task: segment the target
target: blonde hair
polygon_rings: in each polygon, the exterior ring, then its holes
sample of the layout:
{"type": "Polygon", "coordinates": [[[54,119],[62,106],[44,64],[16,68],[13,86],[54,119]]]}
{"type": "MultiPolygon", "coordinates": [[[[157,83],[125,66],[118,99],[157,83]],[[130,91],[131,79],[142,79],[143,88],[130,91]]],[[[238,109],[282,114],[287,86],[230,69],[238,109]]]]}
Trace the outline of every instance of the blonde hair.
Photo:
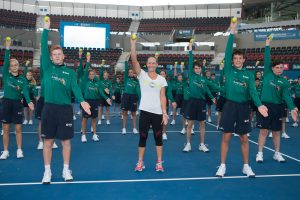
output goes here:
{"type": "Polygon", "coordinates": [[[14,62],[17,63],[18,67],[19,65],[19,63],[17,59],[13,58],[11,59],[10,60],[10,64],[14,62]]]}
{"type": "Polygon", "coordinates": [[[30,82],[31,85],[36,85],[37,83],[33,75],[32,71],[28,71],[26,75],[29,73],[31,73],[32,77],[31,81],[30,82]]]}

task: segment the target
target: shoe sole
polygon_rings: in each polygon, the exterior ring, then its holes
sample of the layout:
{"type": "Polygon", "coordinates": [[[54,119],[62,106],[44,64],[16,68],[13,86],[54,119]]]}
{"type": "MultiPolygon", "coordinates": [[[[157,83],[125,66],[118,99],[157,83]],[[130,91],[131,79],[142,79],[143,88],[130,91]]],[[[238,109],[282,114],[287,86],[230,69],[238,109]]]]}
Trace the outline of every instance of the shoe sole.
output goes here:
{"type": "Polygon", "coordinates": [[[257,160],[259,161],[255,161],[258,163],[263,163],[263,160],[257,160]]]}
{"type": "Polygon", "coordinates": [[[164,172],[164,170],[157,170],[155,171],[160,173],[164,172]]]}
{"type": "Polygon", "coordinates": [[[225,173],[222,177],[222,175],[214,175],[219,178],[223,178],[225,175],[225,173]]]}
{"type": "Polygon", "coordinates": [[[43,185],[48,185],[52,182],[42,182],[43,185]]]}
{"type": "Polygon", "coordinates": [[[74,180],[72,179],[67,179],[69,180],[65,180],[65,182],[72,182],[74,180]]]}

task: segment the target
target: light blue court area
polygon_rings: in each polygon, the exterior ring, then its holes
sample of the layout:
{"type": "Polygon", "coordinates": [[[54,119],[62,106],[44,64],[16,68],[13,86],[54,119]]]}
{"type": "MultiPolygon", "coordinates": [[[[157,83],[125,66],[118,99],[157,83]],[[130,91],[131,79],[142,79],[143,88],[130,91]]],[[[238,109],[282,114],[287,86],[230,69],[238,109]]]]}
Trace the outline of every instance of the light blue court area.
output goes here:
{"type": "MultiPolygon", "coordinates": [[[[242,174],[242,161],[239,138],[233,136],[231,142],[227,160],[227,176],[221,179],[215,177],[220,158],[220,143],[222,134],[216,130],[214,125],[207,124],[206,143],[211,151],[207,153],[198,151],[199,139],[199,132],[192,136],[192,151],[188,153],[181,152],[185,141],[185,135],[180,135],[181,125],[181,116],[177,118],[176,125],[169,126],[168,139],[164,144],[164,161],[165,173],[157,173],[155,169],[156,157],[153,134],[149,134],[145,158],[146,169],[142,172],[134,172],[135,165],[137,160],[137,148],[139,136],[132,133],[131,121],[129,117],[126,135],[121,135],[121,120],[119,116],[112,116],[110,125],[106,125],[104,120],[97,130],[100,137],[100,142],[92,142],[90,132],[87,136],[88,142],[83,144],[80,138],[80,123],[79,116],[75,123],[75,136],[72,142],[72,152],[71,167],[75,182],[65,183],[61,177],[62,167],[61,144],[58,149],[53,149],[52,180],[52,185],[44,185],[40,184],[43,174],[43,162],[42,151],[36,149],[38,143],[37,132],[37,124],[23,126],[23,149],[25,158],[20,160],[16,158],[16,145],[13,130],[10,136],[10,157],[6,160],[0,160],[0,199],[6,200],[21,199],[153,199],[252,199],[299,199],[300,179],[300,128],[292,128],[291,123],[287,123],[287,132],[292,138],[281,140],[281,149],[287,162],[281,163],[273,161],[273,147],[272,140],[268,137],[264,153],[264,163],[259,164],[254,161],[257,150],[258,129],[252,130],[250,138],[250,164],[253,170],[257,175],[255,179],[249,179],[242,174]]],[[[215,124],[215,116],[212,121],[215,124]]],[[[195,130],[199,129],[197,124],[195,130]]],[[[2,150],[2,136],[1,145],[2,150]]]]}

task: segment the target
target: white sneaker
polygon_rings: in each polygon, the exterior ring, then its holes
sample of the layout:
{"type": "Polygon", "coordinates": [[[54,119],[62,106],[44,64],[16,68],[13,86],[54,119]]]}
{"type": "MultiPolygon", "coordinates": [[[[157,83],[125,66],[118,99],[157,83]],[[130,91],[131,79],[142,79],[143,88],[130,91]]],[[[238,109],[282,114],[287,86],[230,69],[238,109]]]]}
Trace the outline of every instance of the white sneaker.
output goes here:
{"type": "Polygon", "coordinates": [[[171,111],[170,114],[171,117],[173,115],[173,111],[171,111]]]}
{"type": "Polygon", "coordinates": [[[262,163],[263,161],[263,153],[262,152],[258,152],[256,156],[256,162],[258,163],[262,163]]]}
{"type": "Polygon", "coordinates": [[[272,132],[270,132],[268,136],[270,138],[272,138],[272,132]]]}
{"type": "Polygon", "coordinates": [[[123,115],[121,115],[121,119],[123,120],[123,115]]]}
{"type": "Polygon", "coordinates": [[[38,150],[42,150],[43,148],[43,142],[39,142],[37,148],[38,150]]]}
{"type": "Polygon", "coordinates": [[[23,125],[29,124],[28,123],[28,121],[26,120],[24,120],[23,125]]]}
{"type": "Polygon", "coordinates": [[[105,119],[104,116],[103,114],[101,119],[104,120],[105,119]]]}
{"type": "Polygon", "coordinates": [[[106,123],[108,125],[110,125],[110,120],[107,120],[106,123]]]}
{"type": "Polygon", "coordinates": [[[69,182],[73,181],[73,178],[71,174],[72,172],[69,170],[63,170],[63,172],[62,176],[65,180],[65,182],[69,182]]]}
{"type": "Polygon", "coordinates": [[[170,124],[171,125],[175,125],[175,123],[176,123],[174,119],[173,119],[170,124]]]}
{"type": "Polygon", "coordinates": [[[242,169],[243,174],[247,175],[247,177],[251,178],[255,178],[255,174],[254,173],[249,165],[244,165],[243,170],[242,169]]]}
{"type": "Polygon", "coordinates": [[[1,137],[3,134],[3,130],[1,130],[1,137]]]}
{"type": "Polygon", "coordinates": [[[281,137],[285,139],[289,139],[291,137],[285,133],[287,132],[283,132],[281,137]]]}
{"type": "Polygon", "coordinates": [[[289,123],[290,122],[288,117],[286,117],[286,123],[289,123]]]}
{"type": "Polygon", "coordinates": [[[50,184],[51,182],[51,178],[52,176],[51,171],[45,171],[43,176],[42,183],[43,184],[50,184]]]}
{"type": "Polygon", "coordinates": [[[209,152],[209,150],[205,144],[200,144],[199,147],[199,151],[208,152],[209,152]]]}
{"type": "Polygon", "coordinates": [[[250,137],[250,133],[247,133],[247,136],[250,137]]]}
{"type": "Polygon", "coordinates": [[[84,134],[82,134],[81,139],[81,140],[82,143],[86,143],[87,141],[86,135],[84,134]]]}
{"type": "Polygon", "coordinates": [[[54,142],[52,147],[53,149],[57,149],[58,147],[56,143],[54,142]]]}
{"type": "Polygon", "coordinates": [[[216,173],[216,176],[221,178],[224,177],[224,176],[226,172],[226,168],[225,164],[221,164],[218,169],[216,173]]]}
{"type": "Polygon", "coordinates": [[[210,123],[212,122],[211,117],[209,116],[207,121],[210,123]]]}
{"type": "Polygon", "coordinates": [[[192,144],[189,143],[185,144],[183,151],[184,152],[190,152],[191,150],[191,145],[192,144]]]}
{"type": "Polygon", "coordinates": [[[298,127],[298,123],[296,122],[292,124],[292,127],[298,127]]]}
{"type": "Polygon", "coordinates": [[[4,150],[3,152],[2,150],[2,153],[0,157],[0,160],[6,160],[9,156],[9,151],[4,150]]]}
{"type": "Polygon", "coordinates": [[[184,135],[185,133],[186,135],[186,130],[187,129],[183,128],[180,133],[184,135]]]}
{"type": "Polygon", "coordinates": [[[91,133],[93,133],[93,127],[91,127],[91,133]]]}
{"type": "Polygon", "coordinates": [[[187,126],[188,125],[188,121],[186,119],[185,125],[187,126]]]}
{"type": "Polygon", "coordinates": [[[235,133],[232,133],[234,137],[238,137],[239,135],[235,133]]]}
{"type": "Polygon", "coordinates": [[[77,115],[80,115],[81,114],[81,110],[80,109],[77,113],[77,115]]]}
{"type": "Polygon", "coordinates": [[[75,115],[73,115],[73,120],[76,120],[77,119],[75,115]]]}
{"type": "Polygon", "coordinates": [[[167,140],[167,134],[165,133],[163,133],[162,138],[163,140],[167,140]]]}
{"type": "Polygon", "coordinates": [[[98,120],[98,123],[96,124],[101,125],[101,120],[98,120]]]}
{"type": "Polygon", "coordinates": [[[283,163],[287,161],[282,157],[281,153],[277,152],[275,152],[274,156],[273,154],[273,159],[281,163],[283,163]]]}
{"type": "Polygon", "coordinates": [[[136,115],[139,115],[139,111],[136,111],[136,115]]]}
{"type": "Polygon", "coordinates": [[[17,149],[17,157],[18,159],[23,158],[24,158],[24,157],[22,149],[17,149]]]}
{"type": "Polygon", "coordinates": [[[215,112],[215,116],[218,116],[218,112],[215,112]]]}
{"type": "MultiPolygon", "coordinates": [[[[135,128],[133,128],[133,132],[134,134],[138,134],[139,133],[137,129],[135,128]]],[[[125,131],[126,133],[126,130],[125,131]]]]}
{"type": "Polygon", "coordinates": [[[92,140],[95,142],[98,142],[99,140],[99,136],[97,134],[93,134],[92,140]]]}
{"type": "Polygon", "coordinates": [[[175,114],[178,116],[181,114],[178,112],[175,114]]]}
{"type": "Polygon", "coordinates": [[[126,128],[122,128],[122,134],[125,135],[126,133],[126,128]]]}
{"type": "Polygon", "coordinates": [[[195,135],[194,129],[192,129],[191,132],[192,135],[195,135]]]}
{"type": "Polygon", "coordinates": [[[33,121],[31,120],[29,120],[28,124],[31,125],[33,124],[33,121]]]}

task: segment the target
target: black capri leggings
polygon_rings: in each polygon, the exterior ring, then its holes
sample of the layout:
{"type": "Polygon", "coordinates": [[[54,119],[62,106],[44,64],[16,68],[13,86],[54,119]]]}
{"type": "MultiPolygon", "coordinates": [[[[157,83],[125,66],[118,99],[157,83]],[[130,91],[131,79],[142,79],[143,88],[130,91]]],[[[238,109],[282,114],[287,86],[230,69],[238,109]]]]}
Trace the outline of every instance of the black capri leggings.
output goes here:
{"type": "Polygon", "coordinates": [[[140,136],[139,143],[139,147],[145,147],[148,135],[148,132],[150,128],[150,124],[151,125],[153,130],[156,146],[162,146],[162,115],[152,113],[144,111],[141,111],[139,121],[139,130],[140,136]]]}

